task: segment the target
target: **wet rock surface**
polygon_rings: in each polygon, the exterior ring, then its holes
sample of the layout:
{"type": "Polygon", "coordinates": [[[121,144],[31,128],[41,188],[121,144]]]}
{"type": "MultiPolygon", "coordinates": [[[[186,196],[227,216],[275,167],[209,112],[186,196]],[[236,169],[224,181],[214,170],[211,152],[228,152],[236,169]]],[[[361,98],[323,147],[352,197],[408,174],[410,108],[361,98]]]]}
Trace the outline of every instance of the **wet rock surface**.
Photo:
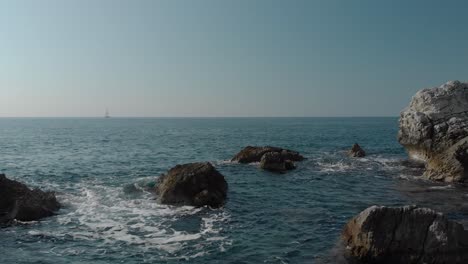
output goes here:
{"type": "Polygon", "coordinates": [[[4,174],[0,174],[0,224],[10,224],[13,220],[26,221],[31,221],[38,220],[42,218],[54,215],[54,212],[60,209],[60,205],[55,196],[54,192],[45,192],[38,189],[34,189],[32,190],[24,184],[17,181],[8,179],[4,174]]]}
{"type": "Polygon", "coordinates": [[[260,147],[256,146],[247,146],[232,158],[231,160],[241,163],[247,163],[260,162],[264,154],[270,152],[279,153],[283,159],[293,161],[301,161],[305,158],[297,152],[290,150],[277,147],[267,146],[260,147]]]}
{"type": "Polygon", "coordinates": [[[345,257],[352,263],[468,263],[468,233],[461,224],[449,220],[442,214],[427,208],[419,208],[415,206],[394,207],[372,206],[362,212],[347,223],[342,234],[342,241],[345,247],[345,257]]]}
{"type": "Polygon", "coordinates": [[[204,206],[219,207],[225,203],[227,196],[228,185],[223,175],[218,172],[211,163],[204,162],[193,163],[178,165],[171,169],[166,174],[159,176],[156,188],[156,193],[158,196],[158,201],[163,204],[178,205],[204,206]]]}
{"type": "Polygon", "coordinates": [[[347,153],[349,157],[364,157],[366,156],[366,152],[363,150],[359,144],[355,143],[352,147],[347,153]]]}
{"type": "Polygon", "coordinates": [[[280,154],[282,153],[274,152],[266,152],[262,157],[260,163],[260,168],[270,171],[282,173],[280,172],[286,172],[287,170],[291,170],[296,168],[293,162],[293,161],[283,158],[285,157],[280,154]]]}

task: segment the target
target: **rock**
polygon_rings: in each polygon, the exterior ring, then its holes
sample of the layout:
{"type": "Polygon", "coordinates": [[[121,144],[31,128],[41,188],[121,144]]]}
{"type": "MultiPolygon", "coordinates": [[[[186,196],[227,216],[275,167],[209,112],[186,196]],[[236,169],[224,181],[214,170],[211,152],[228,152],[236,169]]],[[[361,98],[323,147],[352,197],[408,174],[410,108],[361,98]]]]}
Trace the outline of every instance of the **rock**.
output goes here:
{"type": "Polygon", "coordinates": [[[2,207],[0,214],[0,225],[2,226],[11,224],[14,220],[18,212],[19,206],[18,207],[19,204],[17,200],[13,200],[15,201],[7,201],[2,207]]]}
{"type": "Polygon", "coordinates": [[[345,256],[351,261],[362,263],[390,264],[397,263],[429,263],[433,264],[452,263],[468,263],[468,231],[464,230],[461,224],[448,220],[445,216],[430,209],[413,206],[398,207],[394,208],[379,206],[372,206],[362,212],[347,223],[342,234],[342,241],[345,246],[345,256]]]}
{"type": "Polygon", "coordinates": [[[305,158],[297,152],[290,150],[280,148],[276,147],[267,146],[261,147],[251,146],[247,146],[242,150],[235,156],[233,157],[231,161],[235,161],[241,163],[247,163],[260,162],[262,157],[265,153],[272,152],[280,153],[282,157],[286,160],[295,161],[301,161],[305,158]]]}
{"type": "Polygon", "coordinates": [[[227,195],[228,186],[223,175],[222,175],[213,167],[211,163],[193,163],[178,165],[171,169],[165,174],[160,176],[156,188],[156,193],[158,196],[158,201],[163,204],[178,205],[188,205],[200,207],[206,205],[213,207],[219,207],[223,205],[226,199],[227,195]]]}
{"type": "Polygon", "coordinates": [[[296,167],[293,161],[289,160],[285,160],[285,166],[286,170],[291,170],[296,169],[296,167]]]}
{"type": "Polygon", "coordinates": [[[236,155],[231,161],[236,161],[240,163],[247,163],[260,162],[260,167],[265,170],[277,172],[286,172],[284,171],[295,169],[294,161],[301,161],[305,158],[297,152],[290,150],[280,148],[276,147],[267,146],[261,147],[247,146],[236,155]]]}
{"type": "Polygon", "coordinates": [[[295,167],[294,163],[290,160],[286,160],[284,156],[279,152],[266,152],[262,157],[260,163],[260,168],[270,171],[277,172],[286,172],[284,171],[295,169],[295,167]]]}
{"type": "Polygon", "coordinates": [[[348,156],[353,157],[365,157],[366,155],[365,151],[361,148],[359,144],[356,143],[352,146],[351,150],[348,151],[348,156]]]}
{"type": "Polygon", "coordinates": [[[26,221],[31,221],[54,215],[54,212],[60,209],[60,205],[56,199],[54,192],[45,192],[38,189],[31,190],[25,185],[17,181],[8,179],[4,174],[0,174],[0,192],[1,196],[0,203],[0,224],[7,224],[13,220],[26,221]]]}
{"type": "Polygon", "coordinates": [[[409,106],[401,112],[400,121],[400,127],[398,135],[398,140],[407,150],[410,158],[425,162],[426,166],[424,177],[432,180],[450,182],[464,182],[468,177],[468,171],[465,169],[468,164],[468,83],[462,83],[458,81],[451,81],[437,88],[425,89],[418,91],[412,100],[409,106]]]}

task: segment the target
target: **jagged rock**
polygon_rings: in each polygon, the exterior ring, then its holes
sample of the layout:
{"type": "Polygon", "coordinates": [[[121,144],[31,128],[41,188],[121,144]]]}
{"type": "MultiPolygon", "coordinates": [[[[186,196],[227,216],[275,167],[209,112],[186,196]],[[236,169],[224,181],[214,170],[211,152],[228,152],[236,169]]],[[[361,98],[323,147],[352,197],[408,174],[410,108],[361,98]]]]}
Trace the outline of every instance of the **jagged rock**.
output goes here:
{"type": "Polygon", "coordinates": [[[7,224],[13,220],[28,221],[36,220],[53,215],[55,211],[59,210],[60,206],[53,192],[45,192],[38,189],[31,190],[25,185],[17,181],[8,179],[4,174],[0,174],[0,224],[7,224]]]}
{"type": "Polygon", "coordinates": [[[232,158],[232,160],[241,163],[247,163],[260,162],[262,157],[265,153],[272,152],[279,153],[285,160],[296,161],[301,161],[305,158],[297,152],[281,148],[268,146],[261,147],[253,146],[247,146],[232,158]]]}
{"type": "Polygon", "coordinates": [[[468,164],[468,83],[462,83],[458,81],[451,81],[437,88],[425,89],[418,91],[412,100],[409,106],[401,112],[400,121],[400,127],[398,135],[398,140],[408,151],[410,158],[422,161],[426,163],[425,177],[432,180],[451,182],[464,182],[468,177],[468,171],[465,169],[468,164]]]}
{"type": "Polygon", "coordinates": [[[284,171],[295,169],[295,165],[294,165],[293,161],[285,159],[285,156],[281,155],[281,153],[277,152],[266,152],[262,157],[260,163],[260,168],[270,171],[277,172],[286,172],[284,171]]]}
{"type": "Polygon", "coordinates": [[[361,148],[359,144],[356,143],[352,146],[351,150],[348,151],[348,156],[353,157],[365,157],[366,155],[365,151],[361,148]]]}
{"type": "Polygon", "coordinates": [[[165,174],[159,177],[156,188],[156,193],[158,196],[158,201],[163,204],[201,206],[207,205],[213,207],[219,207],[223,205],[227,196],[228,185],[224,177],[213,167],[211,163],[206,162],[204,163],[193,163],[178,165],[171,169],[165,174]]]}
{"type": "Polygon", "coordinates": [[[444,215],[427,208],[419,208],[415,206],[396,207],[372,206],[362,212],[347,223],[342,234],[342,241],[345,246],[345,255],[351,262],[385,264],[401,263],[418,264],[428,263],[435,264],[449,263],[454,264],[468,263],[468,231],[464,230],[461,224],[448,220],[444,215]]]}

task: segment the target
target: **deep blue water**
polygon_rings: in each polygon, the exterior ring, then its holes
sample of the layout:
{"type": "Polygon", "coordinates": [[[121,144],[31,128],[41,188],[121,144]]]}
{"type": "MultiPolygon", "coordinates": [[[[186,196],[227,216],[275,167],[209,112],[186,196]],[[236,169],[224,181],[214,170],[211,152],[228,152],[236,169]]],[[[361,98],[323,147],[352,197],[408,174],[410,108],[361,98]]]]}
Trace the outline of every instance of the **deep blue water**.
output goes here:
{"type": "Polygon", "coordinates": [[[63,207],[56,216],[32,223],[22,223],[0,230],[0,263],[291,263],[336,263],[329,253],[334,250],[342,228],[349,218],[371,205],[392,205],[415,204],[431,207],[448,213],[450,217],[465,223],[468,216],[468,209],[465,203],[468,191],[460,186],[434,184],[414,179],[421,171],[406,167],[401,163],[406,157],[404,150],[396,140],[398,118],[284,118],[124,119],[0,119],[1,172],[30,186],[56,191],[63,207]],[[218,209],[167,206],[157,204],[152,194],[144,191],[143,187],[152,185],[158,176],[177,164],[197,161],[211,161],[226,178],[229,185],[228,200],[224,208],[218,209]],[[245,165],[228,162],[231,157],[246,145],[275,145],[299,151],[309,159],[297,164],[299,169],[283,174],[275,174],[259,170],[255,165],[245,165]],[[349,159],[343,153],[355,142],[359,142],[369,155],[363,159],[349,159]]]}

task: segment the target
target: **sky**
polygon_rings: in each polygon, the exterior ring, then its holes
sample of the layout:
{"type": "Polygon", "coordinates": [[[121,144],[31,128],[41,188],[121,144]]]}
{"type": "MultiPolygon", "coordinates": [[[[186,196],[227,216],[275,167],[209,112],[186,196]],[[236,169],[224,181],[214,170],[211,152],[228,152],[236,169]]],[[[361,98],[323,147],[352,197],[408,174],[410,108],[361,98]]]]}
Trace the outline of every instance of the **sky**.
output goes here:
{"type": "Polygon", "coordinates": [[[418,89],[438,86],[450,80],[467,80],[468,66],[468,1],[396,0],[316,0],[223,0],[139,0],[41,0],[0,0],[0,117],[84,117],[103,116],[107,107],[112,116],[133,117],[237,117],[292,116],[397,116],[418,89]]]}

